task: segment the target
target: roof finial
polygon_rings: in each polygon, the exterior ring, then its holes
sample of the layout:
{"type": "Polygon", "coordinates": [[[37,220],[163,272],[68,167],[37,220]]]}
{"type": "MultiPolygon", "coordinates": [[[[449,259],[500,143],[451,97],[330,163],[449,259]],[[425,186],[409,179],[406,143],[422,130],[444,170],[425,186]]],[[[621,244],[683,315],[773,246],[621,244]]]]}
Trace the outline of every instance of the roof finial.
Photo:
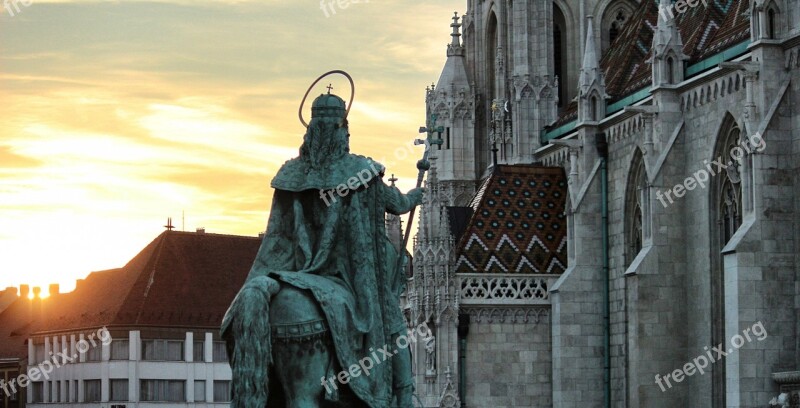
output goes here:
{"type": "Polygon", "coordinates": [[[460,25],[459,20],[458,12],[456,10],[453,17],[453,23],[450,25],[452,29],[451,37],[452,37],[451,45],[455,47],[460,47],[460,37],[461,35],[459,31],[460,25]]]}
{"type": "Polygon", "coordinates": [[[585,45],[583,65],[583,69],[592,69],[599,68],[599,61],[597,57],[596,43],[593,26],[593,16],[590,15],[586,17],[588,21],[587,26],[587,36],[585,45]]]}
{"type": "Polygon", "coordinates": [[[328,91],[328,94],[331,94],[332,88],[333,90],[332,84],[330,84],[326,87],[328,91]]]}
{"type": "Polygon", "coordinates": [[[395,186],[395,182],[398,181],[398,180],[393,173],[390,178],[389,181],[391,182],[391,186],[395,186]]]}
{"type": "Polygon", "coordinates": [[[164,227],[169,231],[173,230],[175,228],[172,223],[172,218],[170,217],[168,217],[168,221],[166,225],[164,227]]]}

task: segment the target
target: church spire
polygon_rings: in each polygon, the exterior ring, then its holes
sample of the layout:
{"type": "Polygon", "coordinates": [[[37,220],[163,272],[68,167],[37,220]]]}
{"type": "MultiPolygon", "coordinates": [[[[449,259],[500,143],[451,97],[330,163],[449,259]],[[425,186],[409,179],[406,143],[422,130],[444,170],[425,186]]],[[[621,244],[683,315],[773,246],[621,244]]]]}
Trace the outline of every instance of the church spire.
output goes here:
{"type": "Polygon", "coordinates": [[[450,25],[452,29],[451,38],[451,42],[448,46],[447,51],[447,57],[456,56],[464,56],[464,48],[461,44],[460,39],[461,35],[460,30],[461,24],[459,23],[459,19],[458,12],[454,12],[453,21],[450,25]]]}
{"type": "Polygon", "coordinates": [[[683,82],[684,76],[683,61],[687,60],[689,57],[683,53],[683,45],[681,36],[671,10],[672,6],[670,0],[660,0],[659,15],[653,38],[652,49],[652,56],[647,62],[652,64],[652,84],[654,89],[665,85],[670,86],[683,82]]]}
{"type": "Polygon", "coordinates": [[[605,100],[610,97],[606,93],[604,75],[601,69],[599,54],[597,51],[597,42],[594,31],[593,24],[593,16],[587,16],[587,35],[584,53],[583,64],[580,73],[580,77],[578,97],[578,119],[579,123],[586,122],[598,122],[605,116],[605,100]]]}
{"type": "Polygon", "coordinates": [[[594,35],[593,22],[593,16],[587,16],[587,36],[584,51],[584,55],[581,76],[583,86],[583,81],[585,73],[599,69],[599,61],[596,49],[596,40],[594,35]]]}

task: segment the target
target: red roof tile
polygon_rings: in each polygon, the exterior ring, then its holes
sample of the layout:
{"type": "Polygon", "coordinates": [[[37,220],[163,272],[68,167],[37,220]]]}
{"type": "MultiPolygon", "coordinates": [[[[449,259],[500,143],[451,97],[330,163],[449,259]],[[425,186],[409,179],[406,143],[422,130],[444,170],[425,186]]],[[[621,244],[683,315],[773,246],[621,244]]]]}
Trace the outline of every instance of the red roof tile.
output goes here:
{"type": "Polygon", "coordinates": [[[20,357],[27,354],[26,339],[36,333],[66,331],[105,326],[149,326],[215,328],[220,324],[223,315],[246,278],[260,245],[261,238],[173,231],[162,233],[122,268],[93,273],[79,283],[74,291],[37,301],[19,298],[0,314],[0,357],[20,357]]]}
{"type": "MultiPolygon", "coordinates": [[[[650,58],[653,35],[659,16],[658,1],[643,1],[617,38],[605,52],[601,60],[601,66],[604,70],[607,92],[614,100],[618,100],[651,84],[651,66],[646,61],[650,58]]],[[[749,38],[749,20],[747,16],[748,0],[709,0],[707,8],[701,3],[696,7],[687,9],[686,13],[674,15],[684,44],[684,53],[690,57],[688,64],[693,63],[720,52],[749,38]]]]}

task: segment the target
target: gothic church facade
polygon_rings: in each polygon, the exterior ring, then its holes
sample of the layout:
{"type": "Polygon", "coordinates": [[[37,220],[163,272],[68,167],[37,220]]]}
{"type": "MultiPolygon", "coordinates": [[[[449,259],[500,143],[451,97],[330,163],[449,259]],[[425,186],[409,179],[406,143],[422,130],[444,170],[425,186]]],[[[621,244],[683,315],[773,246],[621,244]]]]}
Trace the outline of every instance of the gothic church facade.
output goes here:
{"type": "Polygon", "coordinates": [[[413,348],[417,392],[424,407],[739,407],[800,406],[800,227],[800,171],[800,4],[800,0],[716,0],[673,3],[669,0],[507,0],[469,0],[465,15],[454,17],[445,66],[437,84],[426,91],[427,111],[443,129],[441,146],[434,146],[406,298],[408,324],[430,323],[435,337],[413,348]]]}

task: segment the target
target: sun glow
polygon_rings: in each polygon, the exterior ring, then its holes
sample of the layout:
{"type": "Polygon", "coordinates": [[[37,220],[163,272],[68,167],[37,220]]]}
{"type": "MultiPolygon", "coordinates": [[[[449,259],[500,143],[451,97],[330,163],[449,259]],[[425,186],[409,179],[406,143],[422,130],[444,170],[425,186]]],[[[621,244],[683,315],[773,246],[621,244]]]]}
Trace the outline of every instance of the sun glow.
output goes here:
{"type": "MultiPolygon", "coordinates": [[[[68,292],[89,272],[122,267],[161,232],[168,216],[178,229],[192,230],[203,225],[209,232],[255,236],[265,228],[271,196],[270,179],[285,161],[296,156],[304,135],[296,111],[305,89],[321,72],[343,68],[356,78],[356,100],[350,117],[352,152],[392,161],[392,152],[413,142],[419,126],[425,123],[424,87],[439,76],[450,35],[452,10],[463,10],[463,0],[443,0],[434,4],[408,4],[390,0],[344,9],[327,19],[314,2],[192,1],[183,0],[106,2],[66,0],[36,2],[15,18],[0,12],[0,58],[0,93],[5,115],[0,124],[0,288],[24,284],[41,287],[45,299],[50,282],[60,283],[60,292],[68,292]],[[392,14],[391,22],[374,17],[392,14]]],[[[401,189],[411,188],[416,177],[415,157],[393,162],[386,173],[397,175],[401,189]]],[[[336,92],[349,92],[347,85],[334,82],[336,92]]],[[[324,92],[324,83],[310,95],[324,92]]]]}

